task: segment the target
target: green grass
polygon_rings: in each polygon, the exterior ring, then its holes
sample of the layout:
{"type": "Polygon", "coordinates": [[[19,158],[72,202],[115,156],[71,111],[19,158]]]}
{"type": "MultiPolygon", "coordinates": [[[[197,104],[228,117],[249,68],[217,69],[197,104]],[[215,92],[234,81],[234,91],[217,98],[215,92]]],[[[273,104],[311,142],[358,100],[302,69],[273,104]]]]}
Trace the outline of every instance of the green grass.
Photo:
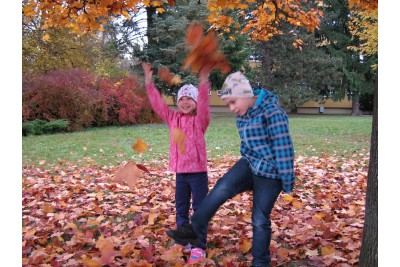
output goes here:
{"type": "MultiPolygon", "coordinates": [[[[115,127],[95,128],[79,132],[22,137],[23,165],[36,164],[44,160],[49,163],[54,163],[65,160],[78,165],[86,164],[84,158],[90,158],[100,165],[119,165],[121,161],[132,160],[136,162],[151,161],[157,161],[168,158],[169,142],[168,130],[164,123],[123,127],[115,127]],[[139,156],[131,147],[137,138],[142,138],[150,147],[148,152],[139,156]]],[[[290,116],[290,128],[295,148],[296,155],[313,156],[318,156],[325,152],[332,154],[336,153],[348,155],[365,150],[369,151],[372,117],[333,116],[329,115],[315,115],[301,116],[290,116]]],[[[209,159],[228,154],[239,156],[239,139],[235,122],[235,117],[229,114],[221,113],[213,113],[211,123],[206,133],[207,147],[209,159]]]]}

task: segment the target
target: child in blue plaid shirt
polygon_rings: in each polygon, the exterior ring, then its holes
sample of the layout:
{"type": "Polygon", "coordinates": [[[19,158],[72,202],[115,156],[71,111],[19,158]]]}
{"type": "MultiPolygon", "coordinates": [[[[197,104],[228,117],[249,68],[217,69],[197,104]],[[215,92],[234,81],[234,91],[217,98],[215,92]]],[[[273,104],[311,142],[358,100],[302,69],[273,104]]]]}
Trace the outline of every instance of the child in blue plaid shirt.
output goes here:
{"type": "Polygon", "coordinates": [[[240,72],[235,72],[227,77],[223,85],[221,98],[231,111],[237,114],[237,125],[241,141],[240,147],[241,157],[225,175],[219,179],[210,193],[203,201],[191,218],[191,223],[179,229],[166,231],[168,235],[178,242],[196,244],[207,232],[208,223],[221,205],[231,198],[245,191],[253,191],[252,223],[253,227],[252,256],[253,254],[252,266],[270,266],[270,253],[269,249],[271,237],[271,226],[270,215],[277,198],[282,190],[287,193],[291,192],[294,187],[294,153],[292,141],[289,130],[288,118],[285,111],[280,107],[277,97],[272,92],[263,89],[253,91],[247,78],[240,72]]]}

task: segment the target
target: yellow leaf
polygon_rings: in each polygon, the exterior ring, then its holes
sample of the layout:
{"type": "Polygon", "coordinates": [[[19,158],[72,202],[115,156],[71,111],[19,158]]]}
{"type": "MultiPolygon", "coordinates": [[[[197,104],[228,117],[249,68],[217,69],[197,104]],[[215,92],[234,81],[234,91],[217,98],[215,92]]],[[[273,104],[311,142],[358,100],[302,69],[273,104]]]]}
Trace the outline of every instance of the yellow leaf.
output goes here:
{"type": "Polygon", "coordinates": [[[292,203],[293,197],[290,195],[285,195],[284,198],[284,200],[290,203],[291,201],[292,203]]]}
{"type": "Polygon", "coordinates": [[[49,34],[45,34],[43,37],[44,42],[45,41],[49,41],[50,39],[50,35],[49,34]]]}

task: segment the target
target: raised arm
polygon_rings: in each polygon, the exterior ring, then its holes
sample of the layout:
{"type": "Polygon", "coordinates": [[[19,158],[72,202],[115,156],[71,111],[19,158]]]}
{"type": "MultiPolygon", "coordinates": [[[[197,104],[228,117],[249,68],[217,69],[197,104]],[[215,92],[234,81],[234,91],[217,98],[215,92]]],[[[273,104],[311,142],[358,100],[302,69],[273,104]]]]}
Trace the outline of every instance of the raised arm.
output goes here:
{"type": "Polygon", "coordinates": [[[199,75],[199,92],[197,104],[197,114],[198,118],[205,132],[210,122],[211,117],[210,116],[210,98],[208,94],[208,91],[211,87],[211,85],[209,81],[208,82],[208,77],[210,72],[209,68],[204,67],[200,70],[199,75]]]}
{"type": "Polygon", "coordinates": [[[149,63],[142,62],[142,67],[144,71],[145,77],[145,85],[149,101],[154,111],[160,116],[162,120],[168,123],[168,116],[170,111],[171,111],[168,106],[164,101],[161,96],[159,92],[155,87],[154,83],[152,80],[152,76],[153,72],[149,63]]]}

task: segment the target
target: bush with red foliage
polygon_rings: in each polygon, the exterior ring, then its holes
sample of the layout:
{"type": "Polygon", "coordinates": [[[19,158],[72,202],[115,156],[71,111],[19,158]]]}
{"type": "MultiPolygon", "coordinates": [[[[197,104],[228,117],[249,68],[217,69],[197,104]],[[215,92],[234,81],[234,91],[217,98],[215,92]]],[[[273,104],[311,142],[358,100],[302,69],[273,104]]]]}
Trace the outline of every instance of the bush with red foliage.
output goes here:
{"type": "Polygon", "coordinates": [[[98,78],[86,72],[78,70],[68,70],[66,71],[54,71],[40,76],[29,78],[25,78],[23,82],[23,105],[22,109],[23,113],[23,122],[39,119],[50,121],[60,119],[67,120],[71,131],[95,126],[124,125],[154,122],[158,121],[158,118],[151,109],[145,90],[134,76],[120,78],[118,81],[106,78],[98,78]]]}

